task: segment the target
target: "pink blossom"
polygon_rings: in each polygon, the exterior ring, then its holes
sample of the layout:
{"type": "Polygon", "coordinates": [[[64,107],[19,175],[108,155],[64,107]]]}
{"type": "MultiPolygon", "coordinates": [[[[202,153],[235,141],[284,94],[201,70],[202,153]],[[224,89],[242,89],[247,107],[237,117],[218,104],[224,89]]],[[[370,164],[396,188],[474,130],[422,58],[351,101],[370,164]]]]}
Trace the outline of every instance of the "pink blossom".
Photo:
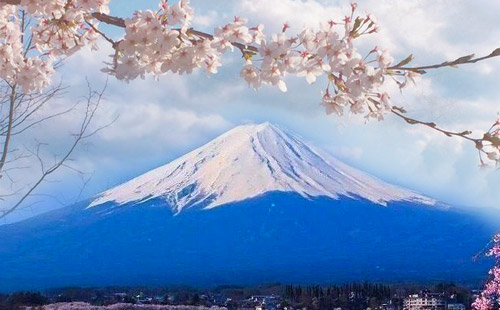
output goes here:
{"type": "Polygon", "coordinates": [[[483,296],[480,296],[473,302],[472,307],[473,309],[478,310],[491,310],[492,308],[492,304],[491,300],[483,296]]]}

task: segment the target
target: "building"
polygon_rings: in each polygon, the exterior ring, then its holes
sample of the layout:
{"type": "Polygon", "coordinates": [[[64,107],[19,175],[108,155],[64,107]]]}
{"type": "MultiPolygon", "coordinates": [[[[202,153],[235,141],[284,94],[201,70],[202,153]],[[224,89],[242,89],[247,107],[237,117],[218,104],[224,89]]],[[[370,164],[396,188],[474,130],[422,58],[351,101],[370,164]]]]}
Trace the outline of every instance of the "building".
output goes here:
{"type": "Polygon", "coordinates": [[[393,301],[389,301],[389,303],[384,303],[378,307],[378,310],[397,310],[396,306],[391,302],[393,301]]]}
{"type": "Polygon", "coordinates": [[[449,310],[465,310],[465,305],[461,303],[448,303],[447,308],[449,310]]]}
{"type": "Polygon", "coordinates": [[[432,293],[422,293],[420,294],[411,295],[404,299],[403,310],[447,310],[447,304],[446,300],[442,294],[432,293]]]}
{"type": "Polygon", "coordinates": [[[246,301],[248,301],[254,304],[255,304],[255,310],[274,310],[278,309],[278,305],[280,301],[280,300],[279,296],[273,295],[256,295],[251,297],[246,301]]]}

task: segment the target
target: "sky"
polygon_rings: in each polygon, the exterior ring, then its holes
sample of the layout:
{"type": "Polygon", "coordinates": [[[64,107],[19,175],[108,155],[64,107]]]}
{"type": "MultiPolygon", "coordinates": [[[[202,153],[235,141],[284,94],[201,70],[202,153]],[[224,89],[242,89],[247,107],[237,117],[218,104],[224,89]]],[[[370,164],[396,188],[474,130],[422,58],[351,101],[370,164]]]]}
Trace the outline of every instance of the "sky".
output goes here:
{"type": "MultiPolygon", "coordinates": [[[[24,207],[3,221],[9,223],[90,197],[151,169],[166,163],[207,142],[233,127],[242,124],[269,121],[276,124],[353,166],[370,173],[386,181],[417,191],[451,205],[472,208],[498,208],[500,199],[500,170],[480,168],[477,153],[469,142],[447,137],[422,126],[411,126],[389,115],[383,122],[371,121],[367,124],[361,116],[327,116],[320,104],[324,80],[310,86],[301,78],[287,78],[288,92],[284,94],[274,87],[264,87],[257,92],[251,89],[239,77],[242,60],[236,52],[224,57],[224,64],[218,74],[208,77],[201,70],[185,76],[165,75],[158,82],[151,78],[125,83],[109,78],[104,102],[98,114],[96,126],[117,120],[78,149],[67,168],[61,170],[39,189],[24,207]],[[75,168],[85,174],[75,173],[75,168]]],[[[359,0],[358,9],[376,15],[381,29],[379,33],[361,42],[361,48],[370,48],[376,45],[388,49],[397,60],[413,54],[418,65],[433,64],[470,54],[485,55],[500,46],[500,26],[496,28],[500,2],[483,0],[359,0]]],[[[472,65],[429,72],[415,85],[401,92],[392,88],[392,104],[407,108],[409,116],[436,122],[442,127],[455,131],[472,130],[478,132],[488,129],[500,112],[500,58],[472,65]]],[[[223,0],[191,0],[196,13],[193,27],[206,31],[232,20],[233,16],[248,17],[250,25],[264,24],[267,33],[278,32],[285,21],[291,25],[290,33],[299,31],[306,26],[316,27],[319,22],[342,16],[351,9],[348,1],[294,0],[223,0]]],[[[67,59],[56,78],[69,87],[65,95],[52,103],[43,113],[58,111],[81,100],[85,93],[87,79],[95,89],[103,88],[108,77],[100,71],[112,50],[102,41],[98,52],[83,51],[67,59]]],[[[63,154],[82,115],[78,109],[17,138],[14,143],[25,145],[44,140],[46,154],[63,154]]],[[[115,0],[110,2],[112,15],[128,17],[137,9],[157,9],[158,1],[143,1],[115,0]]],[[[39,171],[24,169],[12,174],[19,184],[30,184],[39,171]]],[[[123,34],[121,29],[105,26],[104,30],[117,40],[123,34]]]]}

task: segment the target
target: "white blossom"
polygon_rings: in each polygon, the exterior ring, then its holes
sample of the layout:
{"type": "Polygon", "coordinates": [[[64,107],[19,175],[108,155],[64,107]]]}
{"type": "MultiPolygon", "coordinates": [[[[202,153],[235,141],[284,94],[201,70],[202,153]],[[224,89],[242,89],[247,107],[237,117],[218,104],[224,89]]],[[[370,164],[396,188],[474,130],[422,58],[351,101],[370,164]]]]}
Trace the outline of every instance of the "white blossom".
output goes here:
{"type": "Polygon", "coordinates": [[[256,90],[261,86],[261,82],[260,73],[259,69],[250,62],[248,61],[245,65],[241,71],[240,75],[249,85],[250,86],[256,90]]]}

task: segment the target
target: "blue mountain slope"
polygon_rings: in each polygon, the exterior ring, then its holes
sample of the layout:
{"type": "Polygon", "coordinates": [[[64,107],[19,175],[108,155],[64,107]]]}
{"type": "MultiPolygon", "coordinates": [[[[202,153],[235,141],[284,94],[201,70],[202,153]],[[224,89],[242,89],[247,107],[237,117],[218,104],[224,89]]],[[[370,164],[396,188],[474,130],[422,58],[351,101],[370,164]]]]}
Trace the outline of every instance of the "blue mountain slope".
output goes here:
{"type": "Polygon", "coordinates": [[[12,225],[0,226],[0,290],[33,289],[71,285],[159,285],[176,284],[207,285],[236,283],[240,284],[273,281],[301,283],[325,283],[368,280],[375,281],[457,281],[477,284],[483,279],[490,261],[473,262],[472,258],[487,242],[497,227],[483,218],[460,211],[406,202],[390,203],[385,208],[366,200],[343,197],[339,200],[323,197],[308,199],[293,193],[272,192],[247,200],[208,210],[190,209],[175,216],[172,207],[157,199],[136,205],[117,206],[111,203],[87,210],[88,201],[12,225]]]}

